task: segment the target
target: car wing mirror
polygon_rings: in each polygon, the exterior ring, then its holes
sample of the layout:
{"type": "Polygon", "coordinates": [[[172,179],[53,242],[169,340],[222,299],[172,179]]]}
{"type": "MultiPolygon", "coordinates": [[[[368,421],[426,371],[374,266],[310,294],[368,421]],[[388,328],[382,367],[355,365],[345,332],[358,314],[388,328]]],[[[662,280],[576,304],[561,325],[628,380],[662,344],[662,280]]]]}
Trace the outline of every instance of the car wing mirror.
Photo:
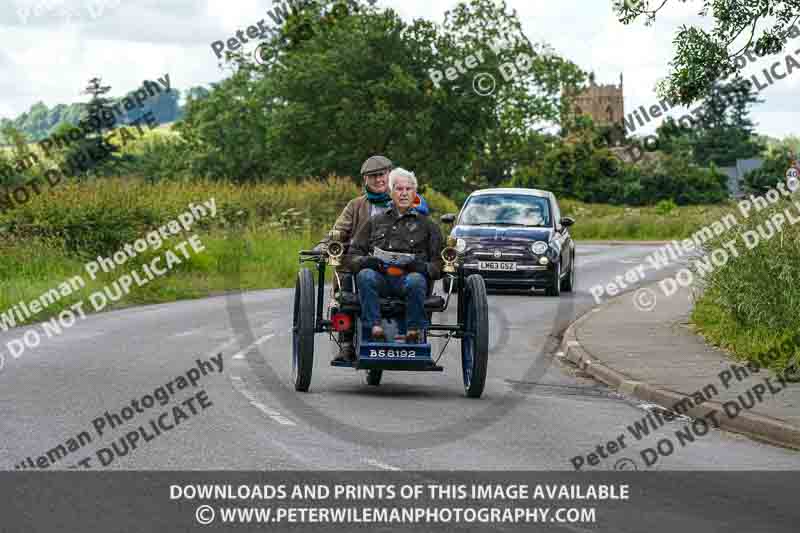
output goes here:
{"type": "Polygon", "coordinates": [[[455,221],[456,215],[451,213],[449,214],[445,214],[440,217],[440,221],[445,224],[453,224],[455,221]]]}
{"type": "Polygon", "coordinates": [[[569,227],[573,225],[574,225],[575,221],[573,218],[569,217],[564,217],[560,219],[560,224],[565,227],[569,227]]]}

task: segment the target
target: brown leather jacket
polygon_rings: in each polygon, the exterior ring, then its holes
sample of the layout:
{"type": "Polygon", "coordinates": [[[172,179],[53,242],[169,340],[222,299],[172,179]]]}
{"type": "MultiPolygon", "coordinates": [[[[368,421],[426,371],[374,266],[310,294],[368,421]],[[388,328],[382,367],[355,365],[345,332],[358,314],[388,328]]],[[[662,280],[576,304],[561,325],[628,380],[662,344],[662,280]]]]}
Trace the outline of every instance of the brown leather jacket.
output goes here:
{"type": "MultiPolygon", "coordinates": [[[[348,202],[344,209],[335,222],[332,229],[341,232],[341,240],[347,246],[360,228],[363,226],[370,217],[370,205],[365,194],[348,202]]],[[[316,247],[325,246],[330,242],[330,234],[327,234],[316,247]]]]}

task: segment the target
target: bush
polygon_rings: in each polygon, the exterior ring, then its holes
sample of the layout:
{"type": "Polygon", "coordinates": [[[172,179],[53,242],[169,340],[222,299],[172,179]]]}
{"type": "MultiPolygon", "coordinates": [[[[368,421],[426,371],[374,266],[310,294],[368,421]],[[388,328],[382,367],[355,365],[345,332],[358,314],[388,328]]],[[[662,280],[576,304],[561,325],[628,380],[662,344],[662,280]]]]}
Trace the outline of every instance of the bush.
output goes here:
{"type": "Polygon", "coordinates": [[[80,183],[68,183],[52,189],[52,195],[45,195],[0,216],[0,234],[4,240],[22,244],[32,238],[55,239],[71,253],[83,257],[109,254],[147,231],[158,227],[187,209],[190,202],[199,203],[214,197],[219,211],[216,219],[206,219],[204,229],[241,223],[242,219],[265,226],[278,221],[291,209],[296,209],[298,223],[325,231],[348,201],[359,194],[359,190],[349,179],[335,179],[276,185],[259,185],[237,186],[229,183],[200,181],[191,183],[167,182],[148,184],[141,180],[126,180],[114,178],[80,183]]]}
{"type": "Polygon", "coordinates": [[[670,200],[679,205],[720,203],[728,198],[727,177],[712,167],[708,169],[695,166],[685,157],[678,155],[664,155],[654,161],[637,166],[625,163],[615,156],[607,147],[596,147],[589,133],[568,139],[548,152],[542,159],[532,166],[520,167],[511,182],[513,186],[539,188],[552,191],[559,197],[573,198],[585,202],[636,205],[652,205],[663,200],[670,200]]]}
{"type": "Polygon", "coordinates": [[[746,174],[743,178],[742,183],[746,192],[756,194],[763,193],[770,189],[775,187],[778,183],[784,181],[786,172],[791,164],[791,160],[786,156],[782,154],[774,154],[766,159],[762,167],[746,174]]]}
{"type": "Polygon", "coordinates": [[[148,132],[144,139],[138,141],[128,154],[132,160],[124,166],[128,172],[142,177],[152,183],[163,180],[170,180],[181,179],[189,177],[189,156],[187,144],[177,135],[166,135],[152,132],[148,132]]]}
{"type": "MultiPolygon", "coordinates": [[[[679,155],[666,155],[652,162],[642,164],[640,171],[642,188],[640,197],[642,204],[653,204],[659,201],[668,199],[674,201],[677,205],[706,204],[718,203],[726,200],[729,196],[727,185],[727,177],[716,169],[713,165],[709,168],[699,167],[691,163],[689,159],[679,155]]],[[[635,198],[628,198],[626,203],[634,203],[635,198]]]]}
{"type": "Polygon", "coordinates": [[[733,350],[739,357],[755,361],[780,373],[786,372],[795,357],[800,355],[797,333],[800,329],[800,287],[796,282],[800,277],[800,225],[784,225],[782,231],[769,240],[749,249],[740,234],[764,224],[771,215],[785,208],[794,209],[791,203],[782,200],[770,208],[754,214],[741,221],[736,233],[728,232],[705,244],[707,253],[735,237],[738,255],[708,275],[704,283],[705,292],[695,311],[695,320],[710,339],[733,350]]]}
{"type": "Polygon", "coordinates": [[[661,200],[656,204],[655,209],[656,213],[660,215],[668,215],[672,213],[678,206],[671,200],[661,200]]]}

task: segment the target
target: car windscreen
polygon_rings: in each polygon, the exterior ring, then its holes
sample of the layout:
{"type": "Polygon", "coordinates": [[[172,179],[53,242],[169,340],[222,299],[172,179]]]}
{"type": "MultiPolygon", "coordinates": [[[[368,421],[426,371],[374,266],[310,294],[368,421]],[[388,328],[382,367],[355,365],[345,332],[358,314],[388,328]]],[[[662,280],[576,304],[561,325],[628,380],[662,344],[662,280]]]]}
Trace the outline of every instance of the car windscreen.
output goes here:
{"type": "Polygon", "coordinates": [[[513,225],[535,227],[546,227],[551,225],[551,218],[548,199],[544,197],[514,194],[488,194],[474,196],[469,199],[463,210],[458,223],[466,225],[513,225]]]}

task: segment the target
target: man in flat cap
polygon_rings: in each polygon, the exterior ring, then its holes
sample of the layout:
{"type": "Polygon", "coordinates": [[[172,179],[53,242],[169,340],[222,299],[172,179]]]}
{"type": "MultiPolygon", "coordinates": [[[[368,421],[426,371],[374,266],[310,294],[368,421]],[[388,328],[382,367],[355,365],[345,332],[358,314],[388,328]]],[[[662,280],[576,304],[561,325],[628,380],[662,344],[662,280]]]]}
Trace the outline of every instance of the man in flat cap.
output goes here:
{"type": "MultiPolygon", "coordinates": [[[[346,206],[334,224],[333,231],[339,231],[339,235],[342,242],[348,245],[357,232],[365,225],[370,218],[384,213],[390,209],[391,198],[388,191],[388,176],[393,167],[393,162],[383,155],[374,155],[365,160],[361,167],[364,194],[350,201],[346,206]]],[[[340,350],[336,360],[342,360],[349,361],[354,359],[353,331],[340,333],[339,338],[340,350]]],[[[352,276],[343,269],[339,270],[342,283],[347,291],[352,291],[352,276]]],[[[325,247],[330,239],[326,238],[317,248],[325,247]]]]}

